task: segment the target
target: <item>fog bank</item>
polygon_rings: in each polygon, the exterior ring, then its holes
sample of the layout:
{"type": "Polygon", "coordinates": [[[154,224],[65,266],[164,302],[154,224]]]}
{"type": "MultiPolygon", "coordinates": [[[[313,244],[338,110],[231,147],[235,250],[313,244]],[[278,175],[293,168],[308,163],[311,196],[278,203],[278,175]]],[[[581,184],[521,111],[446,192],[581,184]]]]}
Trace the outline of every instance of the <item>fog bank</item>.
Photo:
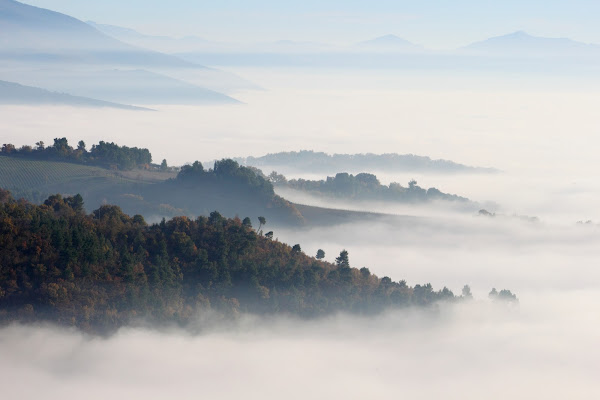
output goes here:
{"type": "MultiPolygon", "coordinates": [[[[600,353],[596,344],[599,331],[598,317],[587,314],[575,302],[566,308],[562,297],[544,297],[540,302],[523,304],[519,309],[509,309],[484,302],[449,307],[444,306],[441,314],[417,314],[407,311],[389,313],[373,320],[343,316],[309,322],[284,319],[268,320],[245,319],[235,325],[194,335],[175,330],[167,332],[125,329],[109,339],[91,338],[76,332],[55,329],[13,326],[0,330],[0,380],[8,398],[75,398],[104,399],[108,397],[158,399],[173,397],[184,399],[210,398],[214,399],[263,398],[269,399],[344,398],[358,399],[371,398],[394,399],[399,397],[467,399],[540,398],[554,399],[573,398],[596,398],[600,393],[596,375],[600,353]],[[14,384],[35,381],[34,385],[14,384]]],[[[580,302],[589,300],[590,293],[579,293],[580,302]]]]}

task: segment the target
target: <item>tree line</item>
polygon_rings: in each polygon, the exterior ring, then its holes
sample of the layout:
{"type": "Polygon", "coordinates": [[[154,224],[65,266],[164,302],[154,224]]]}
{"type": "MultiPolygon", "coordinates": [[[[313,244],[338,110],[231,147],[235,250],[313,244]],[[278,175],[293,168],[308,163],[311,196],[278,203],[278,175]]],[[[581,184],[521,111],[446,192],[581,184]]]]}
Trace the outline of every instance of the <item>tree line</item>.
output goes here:
{"type": "Polygon", "coordinates": [[[435,188],[426,189],[419,186],[415,180],[411,180],[406,187],[394,182],[384,186],[373,173],[360,173],[355,175],[347,173],[338,173],[333,177],[329,176],[324,180],[316,180],[296,179],[288,180],[283,175],[274,171],[267,177],[273,184],[320,195],[348,199],[406,202],[412,203],[438,200],[468,202],[467,198],[451,194],[444,193],[435,188]]]}
{"type": "Polygon", "coordinates": [[[101,166],[107,168],[112,168],[124,170],[130,170],[137,167],[148,167],[152,161],[152,156],[149,150],[144,148],[121,146],[114,143],[101,141],[95,145],[94,144],[88,152],[84,141],[79,141],[76,148],[69,145],[67,138],[55,138],[53,144],[48,146],[42,141],[37,142],[34,146],[26,145],[18,148],[12,144],[3,144],[0,150],[0,154],[10,156],[19,156],[32,159],[70,162],[101,166]]]}

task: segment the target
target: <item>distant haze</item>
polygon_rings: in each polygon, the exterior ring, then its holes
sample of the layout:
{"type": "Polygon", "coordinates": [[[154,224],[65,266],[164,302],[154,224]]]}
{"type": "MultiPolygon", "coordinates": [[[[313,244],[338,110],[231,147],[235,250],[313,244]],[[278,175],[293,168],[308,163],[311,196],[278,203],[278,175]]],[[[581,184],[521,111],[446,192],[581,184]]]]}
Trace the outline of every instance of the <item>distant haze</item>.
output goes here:
{"type": "MultiPolygon", "coordinates": [[[[476,174],[460,168],[451,174],[430,169],[386,170],[375,165],[344,164],[343,169],[376,174],[381,183],[417,181],[419,186],[465,196],[490,212],[428,204],[394,204],[378,201],[351,202],[278,189],[289,200],[319,207],[366,211],[360,220],[288,228],[269,216],[263,229],[273,232],[273,239],[299,247],[311,256],[324,249],[326,261],[334,261],[343,249],[348,251],[350,265],[414,285],[428,283],[458,293],[468,283],[476,300],[424,310],[402,309],[371,317],[342,315],[303,321],[284,315],[250,316],[227,321],[214,314],[199,315],[193,329],[140,327],[123,329],[108,338],[92,337],[78,331],[46,325],[13,325],[0,327],[0,383],[6,398],[237,399],[401,399],[600,399],[600,267],[600,160],[599,156],[600,53],[594,43],[600,43],[600,1],[585,0],[568,2],[459,0],[454,2],[383,1],[365,2],[330,1],[276,2],[272,0],[208,2],[31,0],[31,4],[52,8],[81,19],[53,15],[60,34],[48,31],[37,42],[36,10],[29,9],[25,34],[10,24],[11,30],[0,31],[0,81],[18,95],[33,93],[34,100],[21,105],[16,95],[0,106],[0,144],[29,145],[66,137],[71,145],[104,141],[150,149],[156,164],[166,159],[169,165],[306,150],[331,154],[411,154],[499,171],[476,174]],[[111,101],[139,101],[157,112],[38,104],[53,91],[111,101]],[[509,289],[518,295],[519,305],[506,306],[489,300],[490,289],[509,289]],[[82,39],[96,38],[91,54],[77,47],[65,55],[62,45],[79,33],[82,39]],[[182,101],[190,96],[199,101],[201,93],[219,98],[222,102],[182,101]],[[14,42],[28,46],[21,52],[6,46],[14,42]],[[97,21],[105,34],[81,21],[97,21]],[[128,36],[131,43],[106,36],[128,36]],[[134,46],[150,44],[154,53],[134,46]],[[118,52],[97,51],[104,46],[118,52]]],[[[323,179],[338,172],[304,167],[285,170],[288,178],[323,179]]],[[[0,0],[0,21],[19,19],[1,10],[21,4],[0,0]]],[[[263,164],[265,174],[280,166],[263,164]]]]}
{"type": "Polygon", "coordinates": [[[111,0],[96,2],[69,0],[27,0],[29,4],[61,11],[81,19],[133,28],[143,33],[161,36],[196,36],[212,41],[253,43],[291,40],[299,42],[320,42],[349,45],[389,34],[394,34],[407,40],[433,48],[452,49],[491,37],[520,30],[547,37],[567,37],[587,43],[600,43],[600,31],[596,17],[600,11],[600,4],[592,0],[575,0],[567,2],[545,2],[537,0],[519,1],[501,1],[460,0],[450,3],[437,1],[427,2],[378,0],[369,2],[351,2],[340,0],[315,1],[233,0],[223,2],[201,3],[179,0],[169,2],[133,0],[122,2],[111,0]]]}

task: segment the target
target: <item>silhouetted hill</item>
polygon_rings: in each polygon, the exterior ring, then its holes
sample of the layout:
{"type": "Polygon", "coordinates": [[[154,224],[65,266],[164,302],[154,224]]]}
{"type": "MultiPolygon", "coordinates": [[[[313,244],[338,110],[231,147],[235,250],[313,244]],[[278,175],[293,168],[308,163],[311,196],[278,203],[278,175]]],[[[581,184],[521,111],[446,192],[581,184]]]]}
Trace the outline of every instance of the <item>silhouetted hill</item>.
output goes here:
{"type": "Polygon", "coordinates": [[[600,46],[592,44],[581,43],[567,38],[551,38],[534,36],[522,31],[518,31],[510,34],[490,38],[483,41],[474,43],[462,48],[461,50],[474,53],[490,56],[534,57],[553,57],[592,56],[600,57],[600,46]]]}
{"type": "Polygon", "coordinates": [[[0,24],[2,28],[0,32],[0,53],[5,57],[30,57],[34,54],[44,57],[56,59],[62,58],[70,62],[78,61],[100,63],[117,63],[133,65],[156,65],[176,67],[201,67],[172,56],[150,51],[126,44],[104,34],[87,24],[77,19],[64,14],[28,5],[12,0],[0,0],[0,24]]]}
{"type": "Polygon", "coordinates": [[[238,103],[220,92],[252,87],[250,83],[232,74],[209,68],[169,55],[128,44],[106,35],[89,25],[70,16],[45,9],[31,6],[11,0],[0,0],[0,79],[35,87],[113,102],[131,102],[149,104],[179,104],[238,103]]]}
{"type": "Polygon", "coordinates": [[[370,172],[398,172],[425,171],[441,173],[487,173],[496,172],[496,170],[489,168],[472,167],[446,160],[434,160],[428,157],[409,154],[402,155],[398,154],[329,154],[322,152],[304,150],[297,152],[283,152],[270,154],[260,157],[235,158],[242,164],[266,169],[271,168],[283,174],[302,172],[309,173],[318,173],[333,174],[343,171],[351,173],[370,172]]]}
{"type": "Polygon", "coordinates": [[[422,46],[418,45],[392,34],[382,36],[356,44],[355,48],[363,50],[384,51],[401,52],[417,52],[425,50],[422,46]]]}
{"type": "Polygon", "coordinates": [[[13,82],[0,81],[0,104],[40,105],[42,104],[63,105],[82,107],[102,107],[135,110],[153,111],[147,108],[137,107],[77,96],[73,96],[65,93],[52,92],[44,89],[21,85],[13,82]]]}

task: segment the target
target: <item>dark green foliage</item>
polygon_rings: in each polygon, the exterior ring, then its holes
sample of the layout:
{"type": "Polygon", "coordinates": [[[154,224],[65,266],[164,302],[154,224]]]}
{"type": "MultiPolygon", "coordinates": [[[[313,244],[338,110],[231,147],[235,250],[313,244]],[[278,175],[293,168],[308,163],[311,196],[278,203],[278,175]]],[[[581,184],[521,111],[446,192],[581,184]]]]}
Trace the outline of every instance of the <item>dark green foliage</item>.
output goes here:
{"type": "Polygon", "coordinates": [[[322,249],[318,249],[318,250],[316,254],[316,259],[320,260],[324,258],[325,258],[325,253],[322,249]]]}
{"type": "Polygon", "coordinates": [[[129,217],[116,206],[104,205],[89,215],[83,214],[79,197],[50,196],[41,206],[15,201],[4,191],[0,191],[0,319],[6,321],[36,319],[45,319],[94,331],[113,329],[142,317],[160,323],[174,322],[184,324],[193,319],[197,312],[210,308],[223,313],[241,312],[262,313],[285,312],[307,317],[340,311],[376,312],[392,306],[429,305],[440,299],[455,299],[448,289],[435,293],[429,285],[410,288],[403,282],[395,283],[389,278],[378,279],[364,268],[360,271],[350,267],[342,252],[337,266],[306,256],[298,246],[291,247],[259,235],[239,219],[227,219],[217,212],[192,220],[183,216],[148,226],[140,215],[129,217]]]}
{"type": "Polygon", "coordinates": [[[336,258],[336,265],[340,266],[341,267],[350,267],[349,261],[349,257],[348,253],[345,249],[341,251],[339,257],[336,258]]]}
{"type": "Polygon", "coordinates": [[[418,186],[416,180],[411,180],[408,187],[404,187],[397,183],[392,183],[387,186],[381,184],[375,175],[366,173],[360,173],[356,175],[345,173],[338,173],[333,177],[329,177],[325,180],[315,181],[300,179],[296,179],[287,181],[283,180],[272,181],[280,185],[318,195],[345,199],[389,201],[402,202],[424,202],[436,200],[442,200],[468,202],[468,199],[456,195],[446,194],[435,188],[424,189],[418,186]]]}
{"type": "Polygon", "coordinates": [[[93,145],[90,151],[86,151],[86,143],[80,140],[76,149],[69,145],[66,138],[55,138],[53,146],[49,147],[45,147],[43,141],[37,142],[35,148],[28,146],[24,146],[18,150],[11,144],[4,144],[2,150],[2,154],[21,157],[38,160],[48,160],[61,161],[117,168],[123,170],[130,170],[136,167],[152,163],[152,157],[148,149],[132,148],[125,146],[119,146],[114,143],[109,143],[101,141],[97,145],[93,145]]]}

